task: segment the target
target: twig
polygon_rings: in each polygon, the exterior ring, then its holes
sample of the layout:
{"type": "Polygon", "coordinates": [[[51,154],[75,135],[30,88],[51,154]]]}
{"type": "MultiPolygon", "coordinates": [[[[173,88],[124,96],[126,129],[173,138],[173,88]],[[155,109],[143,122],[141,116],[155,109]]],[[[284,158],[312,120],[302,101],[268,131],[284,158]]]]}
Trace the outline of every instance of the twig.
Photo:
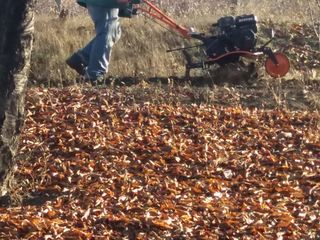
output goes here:
{"type": "Polygon", "coordinates": [[[320,54],[320,51],[313,50],[305,48],[295,46],[291,44],[287,46],[289,48],[293,48],[299,51],[303,52],[307,52],[315,54],[320,54]]]}

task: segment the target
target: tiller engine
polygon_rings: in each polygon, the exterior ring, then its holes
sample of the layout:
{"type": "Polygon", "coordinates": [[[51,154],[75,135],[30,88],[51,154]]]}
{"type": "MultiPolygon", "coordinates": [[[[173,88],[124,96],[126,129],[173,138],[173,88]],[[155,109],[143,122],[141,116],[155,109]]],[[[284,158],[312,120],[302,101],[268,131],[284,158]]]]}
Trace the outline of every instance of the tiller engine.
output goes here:
{"type": "MultiPolygon", "coordinates": [[[[184,38],[191,39],[197,39],[202,43],[195,47],[201,47],[204,51],[206,60],[194,63],[187,59],[186,69],[187,74],[189,74],[191,69],[200,68],[206,68],[212,65],[217,64],[221,66],[226,64],[238,62],[242,57],[247,58],[254,58],[262,55],[266,55],[265,65],[265,69],[268,74],[275,78],[286,76],[290,68],[290,64],[287,56],[280,52],[274,52],[268,46],[274,39],[274,33],[271,37],[270,40],[261,46],[257,47],[257,18],[253,15],[244,15],[235,17],[231,16],[222,17],[217,22],[212,25],[216,32],[214,35],[210,35],[203,33],[198,33],[176,23],[173,19],[168,16],[155,5],[151,2],[147,0],[126,0],[125,7],[120,9],[120,13],[122,17],[130,17],[140,12],[144,13],[153,19],[157,20],[165,24],[172,29],[181,34],[184,38]]],[[[186,47],[167,51],[169,52],[188,49],[193,47],[186,47]]]]}

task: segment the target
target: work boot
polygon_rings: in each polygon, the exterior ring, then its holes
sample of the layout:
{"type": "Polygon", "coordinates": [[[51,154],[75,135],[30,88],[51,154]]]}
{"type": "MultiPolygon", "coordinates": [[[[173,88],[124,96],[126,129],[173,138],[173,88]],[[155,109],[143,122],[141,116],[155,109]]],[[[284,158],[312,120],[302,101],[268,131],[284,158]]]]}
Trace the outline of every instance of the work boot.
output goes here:
{"type": "Polygon", "coordinates": [[[75,70],[79,75],[84,76],[86,72],[85,67],[86,69],[86,64],[85,64],[82,56],[78,53],[75,53],[69,57],[66,61],[66,64],[71,68],[75,70]]]}

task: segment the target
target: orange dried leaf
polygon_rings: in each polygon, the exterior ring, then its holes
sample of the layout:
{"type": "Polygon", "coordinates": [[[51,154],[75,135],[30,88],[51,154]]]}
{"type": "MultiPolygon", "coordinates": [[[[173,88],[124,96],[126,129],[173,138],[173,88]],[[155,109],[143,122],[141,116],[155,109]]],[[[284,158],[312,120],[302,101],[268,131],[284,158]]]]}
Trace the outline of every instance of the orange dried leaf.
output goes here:
{"type": "Polygon", "coordinates": [[[168,230],[172,230],[173,228],[173,227],[169,225],[166,221],[160,220],[152,220],[152,223],[156,226],[160,228],[166,229],[168,230]]]}

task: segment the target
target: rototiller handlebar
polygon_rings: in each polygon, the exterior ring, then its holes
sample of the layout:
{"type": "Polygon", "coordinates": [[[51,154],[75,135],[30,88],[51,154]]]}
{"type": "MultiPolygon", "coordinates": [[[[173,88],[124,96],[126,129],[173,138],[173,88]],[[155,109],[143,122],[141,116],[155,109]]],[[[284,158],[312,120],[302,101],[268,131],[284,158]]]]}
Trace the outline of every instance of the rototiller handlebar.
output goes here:
{"type": "MultiPolygon", "coordinates": [[[[264,55],[267,57],[265,61],[265,69],[268,74],[275,78],[286,76],[290,68],[290,64],[286,55],[280,52],[274,52],[268,46],[274,39],[274,35],[273,33],[269,41],[260,47],[256,47],[257,39],[257,18],[253,15],[244,15],[235,17],[231,16],[222,17],[217,22],[211,25],[219,32],[215,35],[208,35],[196,32],[191,28],[189,29],[176,23],[176,21],[170,17],[149,0],[117,0],[120,1],[126,1],[125,8],[120,8],[120,16],[125,17],[131,17],[138,14],[140,12],[145,14],[154,19],[166,24],[168,27],[177,32],[183,37],[187,39],[196,39],[202,42],[195,47],[202,47],[206,55],[206,60],[194,63],[187,59],[186,69],[188,75],[191,69],[200,68],[205,68],[215,64],[222,65],[239,61],[240,57],[248,58],[252,58],[264,55]]],[[[189,47],[169,50],[169,52],[188,49],[189,47]]]]}

